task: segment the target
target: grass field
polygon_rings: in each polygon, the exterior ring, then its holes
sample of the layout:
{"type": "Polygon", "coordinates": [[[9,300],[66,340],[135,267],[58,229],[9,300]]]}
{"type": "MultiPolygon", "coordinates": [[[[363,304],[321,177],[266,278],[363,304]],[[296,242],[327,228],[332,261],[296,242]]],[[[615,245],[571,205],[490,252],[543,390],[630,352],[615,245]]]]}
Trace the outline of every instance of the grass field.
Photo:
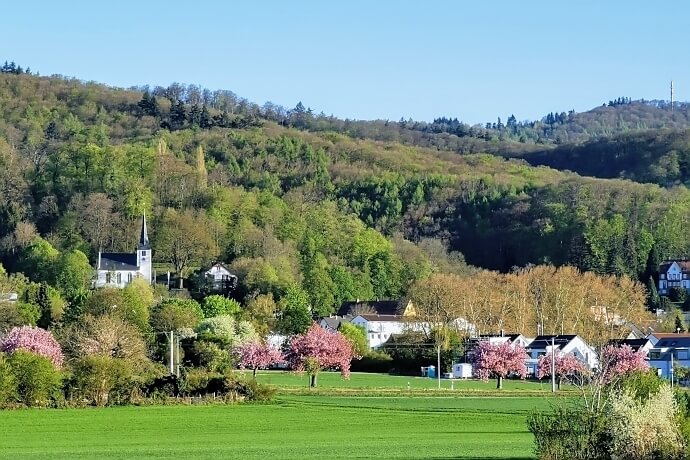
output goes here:
{"type": "MultiPolygon", "coordinates": [[[[399,376],[383,374],[353,373],[349,380],[343,380],[337,372],[324,372],[318,375],[318,388],[387,389],[397,389],[404,390],[408,389],[408,382],[410,390],[432,390],[438,388],[437,380],[423,377],[407,376],[399,376]]],[[[257,381],[285,388],[308,388],[309,379],[307,375],[276,371],[266,371],[257,373],[257,381]]],[[[441,379],[441,389],[451,390],[451,385],[455,390],[476,391],[495,391],[496,383],[495,379],[485,382],[475,380],[455,380],[441,379]]],[[[504,380],[504,391],[510,392],[517,391],[550,391],[550,383],[546,381],[542,382],[514,380],[504,380]]]]}
{"type": "Polygon", "coordinates": [[[140,458],[171,459],[245,459],[288,458],[313,459],[348,458],[444,458],[523,459],[532,458],[532,439],[526,428],[525,419],[529,410],[549,408],[549,400],[539,397],[490,398],[418,397],[413,398],[399,397],[373,398],[347,397],[281,396],[276,404],[264,405],[139,407],[95,409],[29,410],[8,411],[0,413],[0,457],[28,459],[117,459],[140,458]]]}

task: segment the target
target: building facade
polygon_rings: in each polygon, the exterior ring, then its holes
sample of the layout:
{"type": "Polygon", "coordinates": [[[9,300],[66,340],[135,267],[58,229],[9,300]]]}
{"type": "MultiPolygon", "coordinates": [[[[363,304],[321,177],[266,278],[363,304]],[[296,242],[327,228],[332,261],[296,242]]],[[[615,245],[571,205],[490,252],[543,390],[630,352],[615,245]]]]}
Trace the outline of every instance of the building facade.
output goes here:
{"type": "Polygon", "coordinates": [[[137,278],[141,278],[150,283],[152,282],[152,250],[148,236],[146,217],[142,216],[142,223],[140,233],[139,243],[134,253],[103,253],[99,251],[96,269],[96,275],[93,285],[97,288],[110,286],[111,287],[123,288],[137,278]]]}
{"type": "Polygon", "coordinates": [[[666,261],[661,264],[659,270],[658,293],[661,295],[668,295],[671,288],[683,288],[690,291],[690,260],[676,260],[674,261],[666,261]]]}

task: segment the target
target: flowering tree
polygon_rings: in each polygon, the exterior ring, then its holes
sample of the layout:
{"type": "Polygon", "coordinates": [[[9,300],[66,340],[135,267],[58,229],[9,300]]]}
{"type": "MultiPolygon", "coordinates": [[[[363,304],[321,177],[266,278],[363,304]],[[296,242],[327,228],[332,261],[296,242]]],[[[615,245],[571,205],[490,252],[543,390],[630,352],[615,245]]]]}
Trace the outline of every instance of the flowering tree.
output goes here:
{"type": "Polygon", "coordinates": [[[493,344],[488,341],[481,341],[470,354],[470,358],[475,376],[485,381],[493,377],[497,379],[497,389],[502,388],[502,379],[511,374],[518,374],[522,379],[526,377],[527,373],[526,360],[528,356],[523,347],[507,342],[500,344],[493,344]]]}
{"type": "Polygon", "coordinates": [[[349,378],[351,360],[360,358],[355,353],[351,344],[340,332],[329,332],[315,323],[302,335],[294,336],[290,341],[286,358],[293,370],[300,372],[307,372],[310,376],[310,386],[315,387],[317,383],[317,375],[323,369],[331,368],[339,369],[344,380],[349,378]]]}
{"type": "Polygon", "coordinates": [[[31,352],[49,359],[55,367],[59,368],[62,366],[64,358],[60,345],[49,331],[37,327],[25,326],[13,328],[5,337],[0,338],[0,352],[12,353],[18,350],[23,350],[31,352]]]}
{"type": "Polygon", "coordinates": [[[254,378],[256,378],[256,373],[258,369],[265,369],[272,365],[278,364],[285,361],[282,352],[276,348],[268,344],[256,341],[241,344],[235,348],[235,353],[239,359],[239,367],[242,369],[252,369],[254,378]]]}
{"type": "MultiPolygon", "coordinates": [[[[561,381],[570,377],[585,374],[588,370],[584,363],[578,359],[571,353],[567,353],[557,352],[554,364],[558,387],[560,390],[561,381]]],[[[548,353],[539,358],[537,377],[540,379],[551,376],[552,361],[553,353],[548,353]]]]}

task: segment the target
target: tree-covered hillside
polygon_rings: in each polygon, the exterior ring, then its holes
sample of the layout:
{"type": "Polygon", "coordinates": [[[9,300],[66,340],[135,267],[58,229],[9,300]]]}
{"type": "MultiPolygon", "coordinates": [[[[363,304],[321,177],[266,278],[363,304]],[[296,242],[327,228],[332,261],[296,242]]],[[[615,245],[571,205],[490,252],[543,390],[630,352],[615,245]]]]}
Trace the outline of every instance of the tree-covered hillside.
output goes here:
{"type": "Polygon", "coordinates": [[[155,261],[170,264],[185,277],[203,263],[216,259],[227,262],[240,277],[239,295],[248,300],[268,293],[278,303],[284,295],[304,295],[319,313],[328,313],[345,298],[394,298],[404,295],[412,282],[434,271],[465,273],[471,269],[466,264],[505,271],[531,263],[571,264],[594,272],[647,278],[657,259],[690,253],[690,240],[682,229],[690,214],[690,194],[684,189],[670,190],[618,180],[596,180],[485,154],[462,155],[442,150],[347,136],[332,130],[313,129],[293,121],[311,114],[290,112],[291,121],[276,123],[263,109],[228,92],[173,85],[148,91],[122,90],[72,79],[5,73],[0,76],[0,231],[3,264],[10,270],[18,269],[48,242],[61,254],[80,249],[94,262],[98,250],[129,251],[135,246],[138,218],[145,212],[154,218],[151,227],[155,261]]]}

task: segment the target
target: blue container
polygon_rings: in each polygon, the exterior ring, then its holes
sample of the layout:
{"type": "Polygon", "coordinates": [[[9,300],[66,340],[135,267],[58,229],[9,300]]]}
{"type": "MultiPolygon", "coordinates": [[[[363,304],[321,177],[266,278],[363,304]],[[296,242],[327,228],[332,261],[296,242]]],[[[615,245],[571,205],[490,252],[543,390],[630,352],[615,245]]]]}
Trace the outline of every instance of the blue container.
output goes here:
{"type": "Polygon", "coordinates": [[[429,366],[427,369],[427,377],[430,378],[436,378],[436,370],[435,366],[429,366]]]}

